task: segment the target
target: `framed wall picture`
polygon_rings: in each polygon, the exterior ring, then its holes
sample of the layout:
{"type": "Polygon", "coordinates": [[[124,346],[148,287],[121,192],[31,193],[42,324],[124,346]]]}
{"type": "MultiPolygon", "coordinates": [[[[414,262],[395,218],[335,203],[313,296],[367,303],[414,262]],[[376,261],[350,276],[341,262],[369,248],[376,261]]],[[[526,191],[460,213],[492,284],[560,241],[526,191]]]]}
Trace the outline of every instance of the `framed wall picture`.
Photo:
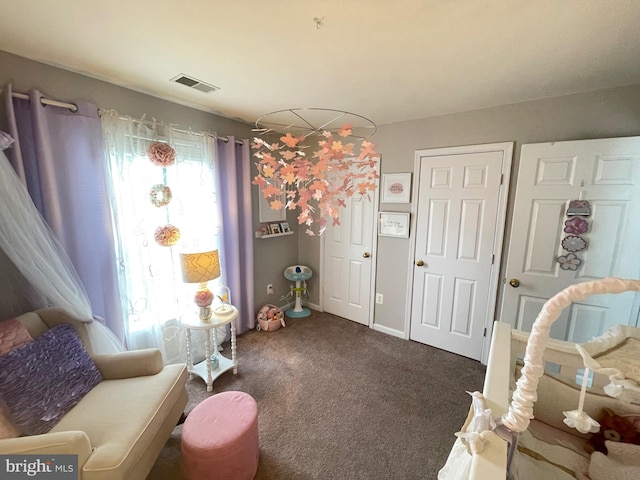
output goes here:
{"type": "Polygon", "coordinates": [[[383,236],[405,238],[409,238],[409,223],[410,215],[409,213],[387,212],[379,212],[379,216],[378,235],[383,236]]]}
{"type": "Polygon", "coordinates": [[[280,224],[278,223],[273,223],[269,225],[269,233],[272,234],[278,234],[282,233],[280,228],[280,224]]]}
{"type": "Polygon", "coordinates": [[[291,231],[288,222],[282,222],[280,223],[281,233],[287,233],[291,231]]]}
{"type": "Polygon", "coordinates": [[[393,174],[383,174],[382,183],[382,190],[381,203],[410,203],[411,179],[411,173],[395,173],[393,174]]]}
{"type": "Polygon", "coordinates": [[[278,198],[271,197],[270,199],[265,199],[259,188],[258,190],[259,218],[260,223],[264,223],[282,221],[286,220],[286,209],[275,210],[271,208],[270,202],[277,199],[281,201],[284,205],[285,201],[285,195],[283,194],[278,198]]]}

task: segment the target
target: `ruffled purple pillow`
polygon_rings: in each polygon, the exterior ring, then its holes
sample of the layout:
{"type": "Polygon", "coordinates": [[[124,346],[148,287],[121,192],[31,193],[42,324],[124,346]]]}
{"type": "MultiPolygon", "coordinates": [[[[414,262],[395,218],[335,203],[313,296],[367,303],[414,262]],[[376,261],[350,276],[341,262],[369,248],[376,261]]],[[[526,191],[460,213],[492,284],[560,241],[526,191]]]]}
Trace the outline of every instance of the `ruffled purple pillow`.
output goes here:
{"type": "Polygon", "coordinates": [[[63,324],[49,330],[34,340],[0,357],[0,399],[13,423],[23,435],[34,435],[48,432],[74,406],[95,386],[103,380],[102,376],[82,344],[77,334],[71,325],[63,324]]]}

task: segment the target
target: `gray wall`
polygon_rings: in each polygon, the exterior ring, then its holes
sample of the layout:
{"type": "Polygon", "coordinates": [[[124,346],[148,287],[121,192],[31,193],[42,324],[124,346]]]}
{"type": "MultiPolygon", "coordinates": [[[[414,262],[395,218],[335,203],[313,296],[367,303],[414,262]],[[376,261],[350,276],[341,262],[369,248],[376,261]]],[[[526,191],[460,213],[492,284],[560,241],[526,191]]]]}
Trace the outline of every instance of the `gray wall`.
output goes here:
{"type": "MultiPolygon", "coordinates": [[[[521,144],[526,143],[640,135],[640,84],[627,87],[541,100],[475,111],[379,126],[377,134],[372,138],[382,156],[382,173],[413,172],[415,151],[421,149],[511,141],[515,142],[513,171],[509,203],[509,212],[512,205],[521,144]]],[[[15,56],[0,51],[0,86],[10,81],[18,92],[36,88],[52,98],[85,100],[104,108],[113,108],[124,114],[152,117],[197,130],[215,131],[222,135],[234,135],[240,138],[252,138],[250,125],[179,105],[80,75],[15,56]]],[[[287,219],[295,234],[290,236],[254,240],[255,256],[254,276],[256,308],[265,303],[283,304],[280,297],[288,292],[290,283],[283,276],[284,267],[298,263],[308,265],[315,273],[320,271],[320,240],[316,237],[308,237],[298,228],[295,212],[288,212],[287,219]],[[266,295],[267,283],[274,284],[275,295],[266,295]]],[[[409,263],[409,240],[381,237],[378,244],[376,290],[384,295],[384,305],[376,305],[374,324],[400,335],[404,334],[404,319],[408,307],[405,300],[407,284],[412,267],[409,263]]],[[[311,304],[319,304],[320,278],[316,277],[309,282],[311,304]]],[[[385,205],[384,210],[409,211],[409,205],[385,205]]],[[[6,130],[3,104],[0,108],[0,129],[6,130]]],[[[254,208],[253,221],[256,231],[259,224],[258,209],[254,208]]],[[[253,187],[253,203],[257,205],[257,189],[253,187]]],[[[510,224],[508,220],[506,235],[508,239],[510,224]]]]}
{"type": "MultiPolygon", "coordinates": [[[[205,131],[216,132],[222,136],[233,135],[240,139],[252,139],[251,125],[180,105],[91,78],[0,51],[0,88],[7,83],[11,83],[15,91],[24,92],[34,89],[41,91],[46,97],[61,100],[81,100],[93,103],[102,109],[115,109],[121,114],[138,118],[143,115],[196,131],[205,131]]],[[[282,274],[286,266],[297,263],[297,234],[292,236],[263,240],[254,239],[255,257],[254,274],[256,286],[254,296],[256,307],[268,302],[279,304],[279,294],[289,290],[288,284],[282,274]],[[266,296],[266,283],[273,283],[276,295],[266,296]]],[[[0,129],[7,131],[4,101],[0,103],[0,129]]],[[[256,231],[259,224],[258,211],[254,208],[253,221],[256,231]]],[[[257,188],[252,188],[253,204],[257,206],[257,188]]],[[[293,226],[294,217],[288,219],[293,226]]]]}
{"type": "MultiPolygon", "coordinates": [[[[382,173],[413,172],[415,151],[422,149],[501,142],[514,142],[514,159],[507,215],[509,219],[507,223],[506,239],[508,239],[511,225],[510,214],[513,202],[521,148],[522,144],[531,143],[640,135],[640,85],[547,99],[480,110],[380,126],[373,140],[382,156],[382,173]]],[[[378,247],[376,290],[384,295],[384,305],[376,305],[374,324],[404,333],[404,318],[408,307],[405,300],[407,283],[413,267],[409,262],[409,240],[380,237],[378,247]]],[[[385,205],[384,210],[409,211],[409,205],[385,205]]],[[[508,245],[505,240],[505,251],[508,245]]]]}

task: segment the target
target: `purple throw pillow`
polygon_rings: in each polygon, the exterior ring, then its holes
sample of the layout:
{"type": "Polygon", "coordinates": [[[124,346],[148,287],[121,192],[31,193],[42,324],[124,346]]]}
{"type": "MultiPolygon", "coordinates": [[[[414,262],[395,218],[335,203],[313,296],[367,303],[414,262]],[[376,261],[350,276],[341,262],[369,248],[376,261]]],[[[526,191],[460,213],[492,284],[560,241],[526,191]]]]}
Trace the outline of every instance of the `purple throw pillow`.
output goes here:
{"type": "Polygon", "coordinates": [[[0,357],[0,399],[14,424],[23,435],[30,435],[46,433],[95,386],[103,380],[102,376],[85,349],[78,335],[70,324],[63,324],[49,330],[34,340],[0,357]]]}

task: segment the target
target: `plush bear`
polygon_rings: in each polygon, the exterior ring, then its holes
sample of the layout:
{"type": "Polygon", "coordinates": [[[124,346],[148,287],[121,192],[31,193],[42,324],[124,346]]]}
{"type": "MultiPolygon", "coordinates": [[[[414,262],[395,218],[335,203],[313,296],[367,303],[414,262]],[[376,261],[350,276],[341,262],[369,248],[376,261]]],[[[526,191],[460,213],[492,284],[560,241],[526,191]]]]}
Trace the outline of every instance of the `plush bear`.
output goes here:
{"type": "Polygon", "coordinates": [[[600,418],[597,419],[601,426],[599,432],[595,434],[586,442],[585,449],[590,453],[597,451],[607,454],[608,452],[605,444],[605,440],[640,445],[640,433],[634,424],[635,417],[622,416],[615,414],[610,408],[603,408],[600,418]]]}

